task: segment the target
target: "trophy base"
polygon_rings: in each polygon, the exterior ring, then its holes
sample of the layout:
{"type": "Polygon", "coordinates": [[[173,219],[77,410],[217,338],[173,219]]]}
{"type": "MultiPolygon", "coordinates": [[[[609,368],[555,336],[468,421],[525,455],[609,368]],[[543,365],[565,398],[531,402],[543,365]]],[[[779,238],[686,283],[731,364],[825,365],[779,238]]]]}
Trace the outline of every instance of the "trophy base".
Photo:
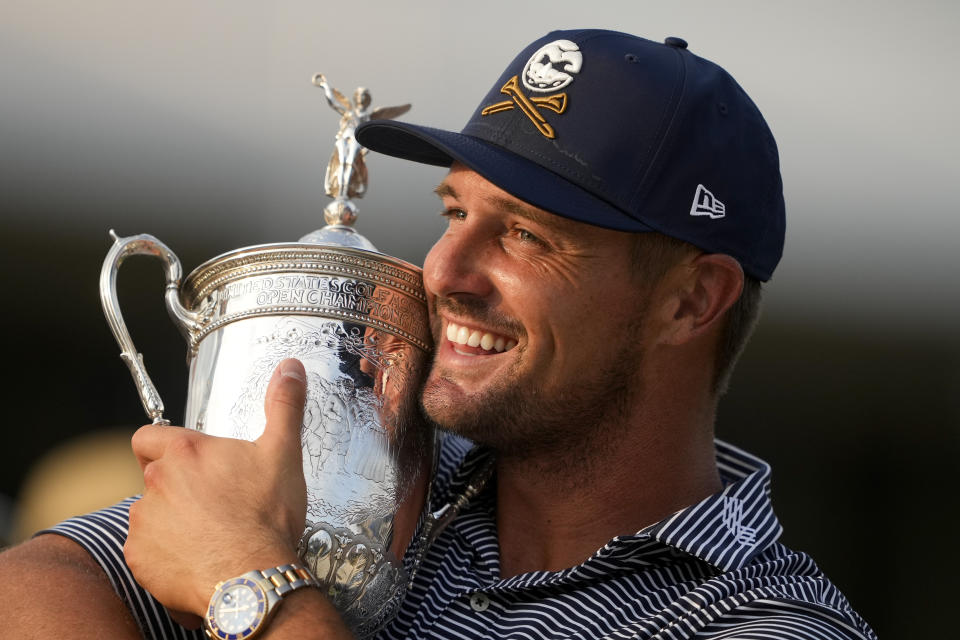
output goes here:
{"type": "Polygon", "coordinates": [[[407,573],[389,550],[384,550],[382,546],[345,527],[335,527],[326,523],[315,523],[308,528],[301,538],[298,551],[301,558],[313,573],[350,630],[358,638],[371,637],[395,615],[404,596],[408,578],[407,573]]]}

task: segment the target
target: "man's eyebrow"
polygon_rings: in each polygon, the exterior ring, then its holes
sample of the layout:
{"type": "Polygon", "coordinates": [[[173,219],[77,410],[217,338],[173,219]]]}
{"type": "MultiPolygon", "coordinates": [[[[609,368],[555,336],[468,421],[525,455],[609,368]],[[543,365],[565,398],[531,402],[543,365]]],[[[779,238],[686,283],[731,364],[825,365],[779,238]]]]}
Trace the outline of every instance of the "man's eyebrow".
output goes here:
{"type": "Polygon", "coordinates": [[[486,200],[490,205],[509,212],[537,223],[549,227],[557,227],[557,216],[530,207],[516,201],[497,197],[491,197],[486,200]]]}
{"type": "Polygon", "coordinates": [[[441,198],[448,197],[457,198],[458,195],[455,189],[447,183],[443,182],[434,189],[434,193],[441,198]]]}
{"type": "MultiPolygon", "coordinates": [[[[558,227],[556,216],[540,211],[516,201],[494,196],[485,199],[487,204],[494,208],[500,209],[548,227],[558,227]]],[[[457,199],[460,195],[449,183],[443,182],[434,189],[434,193],[440,198],[449,197],[457,199]]]]}

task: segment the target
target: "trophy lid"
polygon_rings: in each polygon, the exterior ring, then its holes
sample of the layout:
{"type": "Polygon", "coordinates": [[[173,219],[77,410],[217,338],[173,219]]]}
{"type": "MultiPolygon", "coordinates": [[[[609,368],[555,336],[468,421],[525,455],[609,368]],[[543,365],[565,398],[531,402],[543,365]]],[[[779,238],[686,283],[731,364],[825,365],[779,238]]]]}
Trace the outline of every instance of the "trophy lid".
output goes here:
{"type": "Polygon", "coordinates": [[[388,107],[373,108],[369,90],[359,86],[350,99],[328,84],[324,76],[319,73],[313,76],[313,84],[322,89],[329,106],[341,115],[335,146],[326,170],[324,185],[326,194],[335,199],[324,208],[324,215],[327,225],[300,238],[300,243],[341,246],[378,252],[375,246],[352,227],[357,217],[357,208],[352,198],[361,198],[367,189],[368,177],[365,161],[367,150],[358,143],[355,137],[356,128],[364,122],[374,119],[393,119],[409,110],[410,104],[388,107]]]}
{"type": "Polygon", "coordinates": [[[336,200],[325,207],[325,218],[327,225],[320,229],[310,232],[299,239],[299,243],[339,246],[355,248],[375,252],[379,252],[377,248],[364,236],[355,230],[352,225],[356,218],[356,206],[349,200],[336,200]]]}

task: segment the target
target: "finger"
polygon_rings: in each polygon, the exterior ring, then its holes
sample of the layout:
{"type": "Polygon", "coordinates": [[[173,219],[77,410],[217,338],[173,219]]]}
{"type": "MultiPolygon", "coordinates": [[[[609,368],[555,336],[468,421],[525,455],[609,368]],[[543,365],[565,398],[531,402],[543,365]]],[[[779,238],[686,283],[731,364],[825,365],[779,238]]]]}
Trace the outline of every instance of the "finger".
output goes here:
{"type": "Polygon", "coordinates": [[[267,389],[264,406],[266,419],[266,424],[263,434],[256,442],[261,445],[279,447],[299,456],[301,451],[300,427],[302,423],[306,391],[306,374],[302,363],[295,359],[286,359],[279,364],[273,375],[267,389]]]}
{"type": "Polygon", "coordinates": [[[176,427],[150,424],[142,427],[135,432],[131,439],[131,447],[142,470],[151,462],[160,458],[172,442],[179,438],[188,437],[186,430],[181,427],[176,427]]]}

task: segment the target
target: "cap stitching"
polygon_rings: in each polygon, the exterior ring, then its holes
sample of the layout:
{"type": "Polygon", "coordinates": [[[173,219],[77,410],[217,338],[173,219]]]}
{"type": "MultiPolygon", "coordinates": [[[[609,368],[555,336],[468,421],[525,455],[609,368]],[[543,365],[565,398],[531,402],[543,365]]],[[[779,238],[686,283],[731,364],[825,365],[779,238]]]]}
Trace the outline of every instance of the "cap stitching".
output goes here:
{"type": "Polygon", "coordinates": [[[678,118],[683,105],[685,93],[687,76],[687,67],[681,51],[671,48],[680,61],[677,71],[678,82],[669,102],[675,106],[667,118],[662,118],[654,139],[658,141],[658,145],[654,153],[649,154],[652,144],[647,149],[650,160],[638,182],[636,193],[630,198],[630,209],[636,212],[633,216],[642,220],[641,213],[644,209],[643,203],[647,201],[656,185],[664,163],[663,158],[669,151],[673,142],[671,135],[674,125],[678,118]]]}

